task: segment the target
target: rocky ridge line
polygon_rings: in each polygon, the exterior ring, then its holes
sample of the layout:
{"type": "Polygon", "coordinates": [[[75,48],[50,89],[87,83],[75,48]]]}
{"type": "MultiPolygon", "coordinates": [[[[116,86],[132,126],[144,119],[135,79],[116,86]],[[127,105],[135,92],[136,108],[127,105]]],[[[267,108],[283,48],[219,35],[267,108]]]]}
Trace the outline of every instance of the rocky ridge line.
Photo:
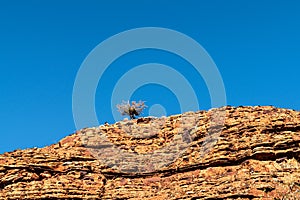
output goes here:
{"type": "MultiPolygon", "coordinates": [[[[194,134],[193,139],[180,157],[167,165],[157,169],[154,162],[149,164],[150,169],[145,173],[139,170],[127,172],[108,167],[92,153],[84,140],[88,134],[105,134],[107,138],[121,149],[138,154],[143,154],[157,150],[170,144],[172,140],[178,136],[182,115],[178,115],[167,117],[158,132],[140,138],[131,131],[132,135],[125,134],[128,123],[138,125],[143,130],[149,129],[149,123],[159,119],[143,119],[124,121],[110,125],[83,129],[63,139],[58,143],[47,147],[18,150],[0,155],[0,199],[44,199],[48,198],[59,199],[213,199],[300,199],[300,112],[268,106],[244,107],[228,107],[223,108],[226,112],[225,123],[215,145],[205,155],[201,153],[209,127],[207,125],[210,121],[212,111],[201,111],[188,114],[196,116],[197,130],[194,134]]],[[[93,142],[88,144],[92,146],[93,142]]]]}

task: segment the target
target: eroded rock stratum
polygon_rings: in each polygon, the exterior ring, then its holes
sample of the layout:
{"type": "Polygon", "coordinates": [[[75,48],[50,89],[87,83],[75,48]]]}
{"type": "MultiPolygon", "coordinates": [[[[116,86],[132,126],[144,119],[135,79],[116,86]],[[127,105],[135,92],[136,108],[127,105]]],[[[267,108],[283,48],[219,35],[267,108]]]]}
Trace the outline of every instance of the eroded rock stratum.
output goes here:
{"type": "MultiPolygon", "coordinates": [[[[183,115],[177,115],[164,118],[163,124],[159,119],[149,118],[119,122],[115,124],[83,129],[63,139],[58,143],[47,147],[18,150],[0,155],[0,199],[144,199],[267,199],[300,199],[300,112],[268,106],[244,107],[228,107],[222,107],[226,114],[224,123],[219,134],[211,140],[206,140],[209,130],[210,119],[213,111],[202,111],[186,114],[195,117],[193,122],[179,122],[183,115]],[[92,150],[104,144],[97,144],[97,140],[89,139],[94,135],[105,135],[107,139],[119,149],[132,155],[142,155],[150,152],[159,151],[177,139],[181,130],[186,130],[197,125],[192,134],[192,139],[184,149],[182,153],[164,166],[157,165],[162,161],[161,157],[150,159],[146,166],[138,167],[128,161],[127,165],[133,165],[124,170],[121,165],[107,158],[109,165],[103,159],[99,159],[99,153],[92,150]],[[148,133],[147,137],[139,137],[139,131],[148,133]],[[128,124],[135,125],[136,129],[128,130],[128,124]],[[210,148],[205,153],[201,153],[206,145],[210,148]],[[157,124],[162,123],[158,127],[157,131],[152,130],[157,124]]],[[[175,144],[172,148],[168,148],[169,152],[181,146],[175,144]]]]}

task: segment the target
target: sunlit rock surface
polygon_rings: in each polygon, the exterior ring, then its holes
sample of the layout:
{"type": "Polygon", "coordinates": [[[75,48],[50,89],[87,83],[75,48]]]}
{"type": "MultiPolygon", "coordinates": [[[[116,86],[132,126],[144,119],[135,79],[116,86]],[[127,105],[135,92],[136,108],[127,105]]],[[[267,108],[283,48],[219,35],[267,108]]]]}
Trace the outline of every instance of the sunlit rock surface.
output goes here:
{"type": "Polygon", "coordinates": [[[42,148],[35,148],[23,150],[18,150],[0,155],[0,199],[77,199],[207,199],[300,199],[300,112],[286,109],[281,109],[269,106],[243,107],[228,107],[206,111],[191,112],[162,118],[144,118],[133,120],[125,120],[111,125],[107,124],[98,127],[82,129],[71,135],[66,137],[56,144],[42,148]],[[217,110],[225,113],[224,117],[216,115],[212,117],[217,110]],[[110,151],[110,147],[114,147],[114,152],[110,151]]]}

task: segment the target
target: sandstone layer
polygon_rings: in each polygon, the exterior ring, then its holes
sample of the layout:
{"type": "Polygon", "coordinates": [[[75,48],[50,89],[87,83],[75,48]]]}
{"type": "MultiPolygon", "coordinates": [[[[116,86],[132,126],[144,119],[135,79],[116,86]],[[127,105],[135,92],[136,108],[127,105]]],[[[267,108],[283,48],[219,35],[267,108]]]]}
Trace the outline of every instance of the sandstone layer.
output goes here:
{"type": "Polygon", "coordinates": [[[144,118],[132,120],[125,120],[114,124],[82,129],[73,134],[66,137],[56,144],[42,148],[34,148],[22,150],[17,150],[0,155],[0,199],[149,199],[221,199],[300,199],[300,112],[287,109],[281,109],[270,106],[240,107],[227,107],[206,111],[192,112],[161,118],[144,118]],[[110,151],[112,146],[115,152],[110,151]]]}

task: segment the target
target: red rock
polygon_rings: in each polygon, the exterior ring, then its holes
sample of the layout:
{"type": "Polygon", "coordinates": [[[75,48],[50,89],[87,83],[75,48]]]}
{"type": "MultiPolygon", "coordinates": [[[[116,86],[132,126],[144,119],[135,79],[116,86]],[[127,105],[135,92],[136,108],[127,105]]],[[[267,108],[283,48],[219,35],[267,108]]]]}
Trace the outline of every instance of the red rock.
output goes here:
{"type": "Polygon", "coordinates": [[[214,109],[207,112],[192,112],[159,119],[151,118],[123,121],[119,123],[92,128],[83,129],[61,140],[58,144],[54,144],[44,148],[38,148],[18,150],[0,155],[0,199],[46,199],[50,198],[75,199],[171,199],[300,199],[300,112],[286,109],[281,109],[268,106],[256,107],[225,107],[221,109],[214,109]],[[119,162],[124,161],[123,166],[113,162],[113,152],[107,152],[107,161],[112,162],[110,168],[97,156],[97,145],[109,146],[110,141],[119,148],[132,153],[127,155],[142,155],[167,149],[164,153],[166,158],[180,148],[184,151],[164,166],[159,166],[163,159],[152,155],[142,168],[143,160],[134,162],[127,157],[119,157],[119,162]],[[221,126],[224,118],[216,113],[223,110],[226,112],[225,123],[221,126]],[[210,138],[206,141],[208,132],[220,129],[220,134],[213,133],[210,138]],[[103,142],[100,135],[108,136],[106,143],[99,144],[99,140],[103,142]],[[183,139],[191,142],[185,147],[179,142],[183,139]],[[150,132],[146,137],[139,137],[139,133],[150,132]],[[183,131],[189,131],[190,135],[179,135],[183,131]],[[87,144],[96,149],[91,150],[87,144]],[[206,150],[203,154],[203,146],[206,150]],[[128,164],[127,168],[121,168],[128,164]],[[131,134],[130,130],[136,133],[131,134]]]}

